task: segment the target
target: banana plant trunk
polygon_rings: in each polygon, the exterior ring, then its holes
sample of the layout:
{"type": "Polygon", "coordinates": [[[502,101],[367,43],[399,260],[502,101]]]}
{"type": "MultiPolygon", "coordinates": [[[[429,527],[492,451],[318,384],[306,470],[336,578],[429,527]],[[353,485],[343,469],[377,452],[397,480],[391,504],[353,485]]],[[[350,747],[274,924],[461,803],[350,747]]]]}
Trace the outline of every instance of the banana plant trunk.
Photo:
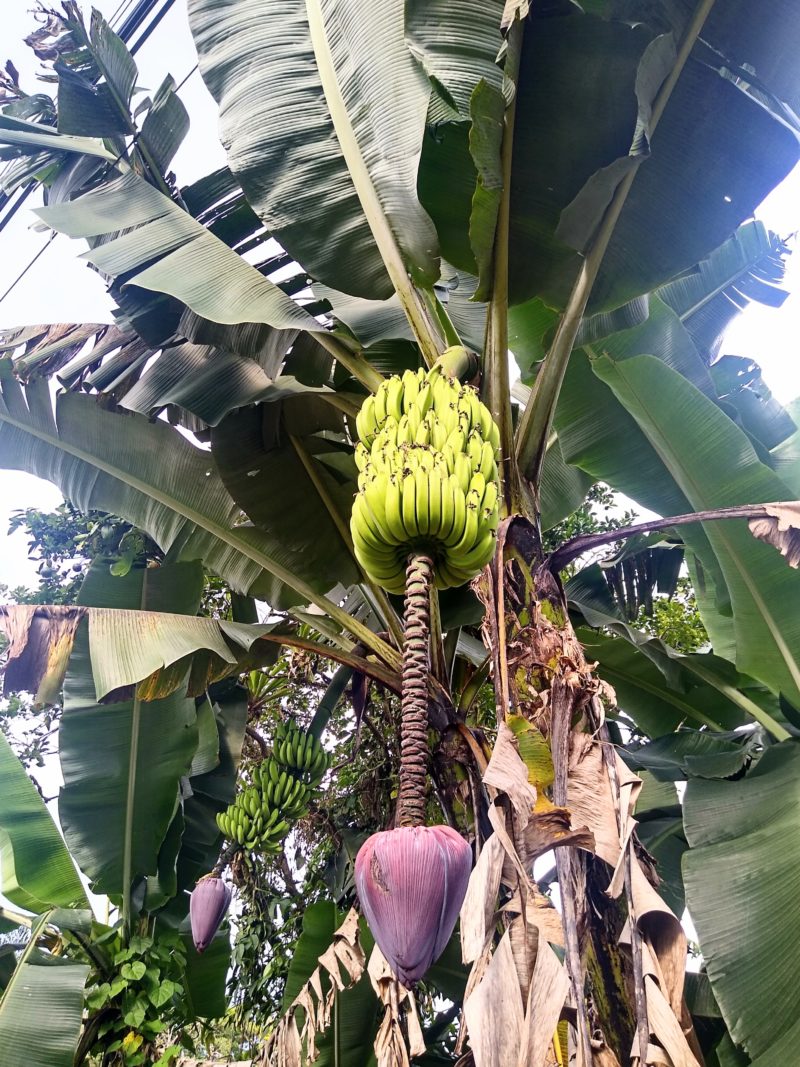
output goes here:
{"type": "MultiPolygon", "coordinates": [[[[523,716],[545,735],[551,748],[555,775],[551,800],[558,808],[569,809],[568,791],[570,758],[576,737],[599,729],[598,685],[571,625],[563,589],[547,567],[536,526],[518,515],[500,526],[496,562],[477,582],[477,591],[486,604],[498,719],[514,714],[523,716]]],[[[555,850],[562,909],[566,963],[570,981],[573,1016],[573,1044],[580,1067],[627,1065],[637,1027],[643,1039],[647,1023],[636,1010],[636,985],[642,981],[629,952],[621,949],[618,942],[627,917],[624,903],[607,896],[611,872],[608,866],[575,847],[565,846],[555,850]]]]}

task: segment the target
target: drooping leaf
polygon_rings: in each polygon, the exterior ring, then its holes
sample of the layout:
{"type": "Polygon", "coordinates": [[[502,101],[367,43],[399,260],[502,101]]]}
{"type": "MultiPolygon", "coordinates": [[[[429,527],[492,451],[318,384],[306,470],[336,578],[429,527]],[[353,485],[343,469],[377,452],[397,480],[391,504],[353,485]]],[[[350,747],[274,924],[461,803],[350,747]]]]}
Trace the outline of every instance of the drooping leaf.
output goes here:
{"type": "Polygon", "coordinates": [[[0,462],[7,468],[27,470],[55,482],[75,505],[85,511],[96,509],[121,516],[147,532],[165,552],[173,547],[181,559],[200,559],[238,591],[256,593],[276,605],[321,599],[284,565],[287,548],[270,538],[266,532],[235,525],[240,512],[222,485],[208,453],[192,446],[180,433],[160,421],[151,424],[141,417],[110,414],[87,395],[64,394],[58,397],[55,419],[45,382],[32,383],[25,395],[16,383],[6,378],[2,382],[3,402],[0,412],[0,462]],[[286,586],[298,589],[297,594],[289,595],[286,586]],[[267,576],[265,568],[278,579],[277,583],[267,576]],[[170,455],[169,465],[162,462],[164,455],[170,455]]]}
{"type": "MultiPolygon", "coordinates": [[[[694,510],[785,499],[787,487],[758,458],[745,434],[710,400],[666,364],[650,356],[638,356],[623,362],[613,362],[607,357],[595,362],[594,370],[629,411],[694,510]]],[[[705,530],[732,598],[737,666],[795,702],[800,699],[800,621],[794,607],[800,590],[800,577],[769,547],[754,540],[743,523],[732,520],[705,524],[705,530]]]]}
{"type": "Polygon", "coordinates": [[[800,991],[794,979],[797,925],[791,919],[797,904],[796,886],[800,870],[800,856],[796,827],[800,811],[800,746],[793,740],[768,749],[754,770],[740,781],[691,780],[684,796],[684,822],[690,849],[683,862],[688,906],[697,930],[708,975],[732,1039],[746,1048],[754,1067],[779,1067],[792,1059],[797,1040],[800,991]]]}
{"type": "Polygon", "coordinates": [[[350,451],[314,433],[318,430],[342,430],[341,416],[324,405],[303,415],[299,411],[296,425],[288,431],[301,439],[299,449],[278,423],[279,409],[266,405],[230,414],[212,433],[212,455],[227,491],[258,528],[268,531],[271,538],[282,546],[287,567],[297,574],[326,574],[329,589],[339,581],[346,585],[358,581],[359,573],[352,554],[335,525],[315,483],[320,482],[343,522],[348,521],[356,486],[353,477],[336,476],[325,461],[327,455],[349,459],[350,451]]]}
{"type": "Polygon", "coordinates": [[[768,232],[761,221],[753,220],[744,224],[726,241],[690,270],[661,288],[657,293],[681,318],[707,361],[712,363],[718,354],[726,327],[753,300],[779,307],[789,294],[779,286],[785,272],[784,261],[787,249],[781,240],[768,232]]]}
{"type": "Polygon", "coordinates": [[[2,893],[8,900],[29,911],[42,912],[53,906],[68,908],[86,904],[86,895],[77,872],[55,824],[38,791],[14,753],[4,735],[0,733],[0,869],[2,873],[2,893]]]}
{"type": "MultiPolygon", "coordinates": [[[[96,703],[93,671],[90,665],[88,634],[84,628],[78,633],[64,687],[64,708],[59,733],[59,752],[64,783],[59,800],[59,812],[67,844],[96,889],[120,901],[139,878],[156,873],[158,853],[179,802],[179,779],[188,772],[198,741],[194,702],[179,693],[150,703],[136,697],[101,706],[96,703]]],[[[195,612],[199,604],[203,571],[190,564],[175,564],[154,568],[131,569],[125,577],[112,577],[102,565],[88,572],[80,598],[100,606],[125,604],[144,611],[170,605],[176,614],[195,612]]]]}
{"type": "Polygon", "coordinates": [[[598,663],[598,674],[613,687],[620,707],[630,716],[640,729],[655,736],[670,732],[685,722],[729,729],[743,720],[740,710],[711,687],[691,684],[690,677],[684,674],[679,676],[687,688],[670,687],[658,667],[643,653],[621,638],[611,638],[598,632],[579,628],[577,633],[586,650],[587,658],[598,663]]]}
{"type": "MultiPolygon", "coordinates": [[[[334,1013],[331,1024],[317,1040],[319,1059],[315,1061],[321,1067],[362,1067],[369,1062],[381,1012],[381,1006],[372,988],[368,975],[364,973],[357,982],[337,995],[338,1010],[334,1013]]],[[[319,958],[331,945],[334,933],[345,917],[330,901],[319,901],[306,909],[303,920],[303,932],[295,945],[284,991],[283,1005],[286,1010],[317,967],[319,958]]],[[[372,950],[373,942],[365,922],[359,921],[359,936],[367,957],[372,950]]]]}
{"type": "MultiPolygon", "coordinates": [[[[85,965],[43,953],[32,947],[24,955],[10,979],[0,999],[0,1067],[15,1067],[24,1063],[28,1067],[72,1067],[80,1034],[83,1009],[83,991],[89,968],[85,965]]],[[[31,934],[38,933],[38,925],[31,934]]]]}
{"type": "Polygon", "coordinates": [[[181,208],[134,173],[127,172],[69,202],[37,210],[45,224],[76,239],[112,234],[134,226],[129,232],[97,245],[84,256],[102,271],[114,277],[124,274],[127,283],[176,297],[198,315],[220,323],[262,322],[281,329],[316,329],[318,324],[282,291],[181,208]]]}
{"type": "Polygon", "coordinates": [[[404,38],[404,3],[394,0],[382,5],[380,19],[373,18],[360,0],[314,0],[309,6],[299,1],[265,7],[256,1],[192,0],[188,10],[203,77],[221,109],[222,139],[228,148],[230,165],[269,232],[319,281],[359,296],[386,298],[393,292],[374,236],[400,249],[407,268],[424,284],[432,285],[437,276],[435,230],[416,197],[416,171],[430,92],[428,79],[407,48],[404,38]]]}
{"type": "Polygon", "coordinates": [[[230,966],[231,952],[230,930],[224,929],[215,937],[201,955],[197,953],[189,938],[186,939],[187,951],[185,976],[187,997],[194,1016],[206,1019],[220,1018],[227,1011],[226,978],[230,966]]]}

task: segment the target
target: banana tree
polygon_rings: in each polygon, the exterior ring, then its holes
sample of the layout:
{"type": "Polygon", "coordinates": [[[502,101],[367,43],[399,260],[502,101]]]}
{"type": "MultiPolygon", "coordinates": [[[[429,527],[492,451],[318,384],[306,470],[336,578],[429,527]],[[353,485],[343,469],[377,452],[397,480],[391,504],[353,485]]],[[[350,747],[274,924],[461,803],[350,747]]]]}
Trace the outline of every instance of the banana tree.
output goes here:
{"type": "MultiPolygon", "coordinates": [[[[194,628],[178,620],[160,655],[118,656],[137,606],[87,602],[88,639],[54,612],[24,626],[9,609],[17,663],[36,662],[35,632],[51,655],[34,676],[56,689],[69,655],[66,689],[106,727],[101,696],[143,681],[129,707],[145,750],[152,702],[165,700],[175,727],[188,692],[257,663],[276,642],[304,642],[299,625],[315,629],[314,650],[396,689],[411,616],[427,613],[421,594],[403,621],[398,585],[367,565],[347,522],[358,485],[357,414],[388,377],[431,367],[453,346],[476,353],[471,379],[497,426],[501,518],[491,560],[470,585],[432,595],[427,716],[456,728],[481,783],[462,829],[479,854],[462,915],[461,944],[469,971],[460,1041],[478,1064],[623,1064],[729,1062],[734,1041],[760,1067],[784,1061],[793,1024],[764,1029],[769,1007],[795,994],[785,970],[766,966],[764,943],[788,961],[797,946],[759,885],[758,928],[735,930],[734,904],[709,905],[709,882],[735,887],[737,863],[716,845],[734,838],[750,864],[762,863],[767,841],[732,823],[733,800],[782,786],[794,757],[800,695],[800,626],[795,608],[800,579],[774,547],[796,563],[797,425],[741,368],[717,358],[731,311],[752,299],[778,303],[784,246],[748,218],[798,160],[798,15],[790,5],[690,4],[471,2],[386,0],[378,17],[359,0],[188,0],[191,27],[204,81],[217,101],[229,166],[181,189],[166,171],[188,123],[171,81],[139,101],[134,60],[97,13],[87,29],[73,3],[51,25],[59,99],[18,92],[0,115],[5,190],[41,185],[43,226],[89,243],[84,258],[106,278],[117,305],[115,325],[8,331],[3,342],[0,463],[51,478],[78,507],[116,513],[150,534],[176,568],[199,562],[233,589],[282,611],[282,628],[194,628]],[[603,538],[543,551],[541,534],[574,509],[598,480],[665,518],[614,538],[666,529],[683,550],[712,650],[685,656],[630,627],[595,567],[561,585],[559,568],[603,538]],[[686,939],[677,916],[657,894],[658,868],[696,916],[718,1022],[708,1027],[685,976],[686,939]],[[472,673],[456,668],[470,634],[481,638],[494,692],[497,732],[492,750],[467,722],[472,673]],[[562,924],[544,916],[532,863],[554,848],[562,924]],[[645,775],[655,759],[662,778],[690,779],[685,816],[645,775]],[[732,939],[751,962],[749,996],[725,964],[732,939]],[[618,719],[662,747],[641,746],[620,760],[618,719]],[[511,387],[508,351],[517,356],[526,384],[511,387]],[[633,811],[644,780],[640,838],[633,811]]],[[[160,854],[182,847],[180,803],[170,819],[148,820],[149,856],[117,863],[114,888],[131,911],[135,878],[160,878],[160,854]]],[[[77,762],[65,789],[92,794],[70,806],[76,844],[103,800],[77,762]]],[[[387,1022],[378,1032],[380,1062],[403,1062],[396,1024],[413,1002],[386,994],[387,1022]]],[[[164,751],[158,765],[172,784],[189,749],[164,751]]],[[[416,728],[407,758],[428,765],[430,737],[416,728]]],[[[136,793],[143,748],[127,758],[128,787],[136,793]]],[[[299,1046],[277,1043],[274,1062],[299,1063],[299,1046]]],[[[104,851],[90,875],[102,883],[111,860],[104,851]]],[[[127,810],[123,842],[146,816],[127,810]]]]}

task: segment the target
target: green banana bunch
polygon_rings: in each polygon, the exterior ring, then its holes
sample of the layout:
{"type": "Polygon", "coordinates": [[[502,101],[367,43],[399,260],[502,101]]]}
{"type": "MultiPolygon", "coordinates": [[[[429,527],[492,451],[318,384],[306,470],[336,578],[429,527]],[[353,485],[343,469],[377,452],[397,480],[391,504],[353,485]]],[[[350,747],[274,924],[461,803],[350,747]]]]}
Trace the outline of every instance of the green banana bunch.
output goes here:
{"type": "Polygon", "coordinates": [[[408,372],[388,379],[362,406],[356,421],[361,441],[355,449],[359,488],[351,515],[351,530],[356,558],[367,574],[390,592],[401,594],[405,587],[405,568],[410,549],[426,550],[433,556],[436,585],[441,589],[465,584],[492,559],[499,516],[497,457],[499,432],[487,408],[480,402],[475,391],[449,378],[437,364],[429,371],[408,372]]]}
{"type": "Polygon", "coordinates": [[[227,839],[248,850],[257,850],[265,853],[278,852],[294,821],[308,814],[310,798],[329,766],[329,758],[319,741],[290,723],[281,723],[276,732],[272,755],[262,761],[254,771],[252,784],[241,790],[228,808],[216,816],[217,825],[227,839]]]}
{"type": "Polygon", "coordinates": [[[285,820],[277,809],[269,811],[259,808],[255,815],[251,815],[244,805],[240,804],[238,799],[216,817],[217,825],[227,839],[251,851],[256,850],[263,852],[279,852],[282,846],[282,842],[290,828],[290,824],[285,820]]]}
{"type": "Polygon", "coordinates": [[[268,758],[259,765],[258,772],[263,802],[267,809],[276,808],[286,817],[297,819],[305,815],[309,809],[309,802],[313,788],[294,776],[273,758],[268,758]]]}
{"type": "Polygon", "coordinates": [[[311,791],[318,785],[329,766],[329,757],[318,740],[289,722],[283,722],[277,728],[273,746],[273,760],[287,769],[291,775],[305,783],[311,791]]]}

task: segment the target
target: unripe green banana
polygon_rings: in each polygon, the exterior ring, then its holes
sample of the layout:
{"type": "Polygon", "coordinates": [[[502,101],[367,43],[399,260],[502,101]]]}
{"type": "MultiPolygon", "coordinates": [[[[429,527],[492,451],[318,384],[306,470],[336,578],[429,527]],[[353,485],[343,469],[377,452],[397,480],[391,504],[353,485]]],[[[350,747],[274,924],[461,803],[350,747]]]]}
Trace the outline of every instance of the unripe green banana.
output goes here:
{"type": "MultiPolygon", "coordinates": [[[[406,558],[415,549],[431,553],[438,584],[442,588],[469,580],[484,564],[493,551],[492,535],[499,521],[497,482],[497,450],[500,433],[472,387],[462,386],[450,376],[451,369],[467,367],[461,347],[457,347],[427,372],[422,369],[386,380],[373,397],[366,400],[356,422],[361,441],[357,456],[359,491],[352,510],[351,530],[356,557],[365,573],[392,593],[404,591],[406,558]]],[[[305,778],[326,773],[327,759],[319,759],[317,747],[309,743],[296,756],[297,769],[305,778]]]]}
{"type": "Polygon", "coordinates": [[[418,469],[415,476],[415,503],[417,535],[423,537],[429,533],[429,476],[424,470],[418,469]]]}
{"type": "Polygon", "coordinates": [[[388,380],[386,387],[386,410],[388,415],[399,421],[403,413],[403,382],[401,378],[393,377],[388,380]]]}
{"type": "Polygon", "coordinates": [[[433,470],[427,475],[428,485],[428,533],[431,537],[438,538],[441,526],[442,512],[442,477],[438,470],[433,470]]]}
{"type": "Polygon", "coordinates": [[[412,473],[403,478],[402,491],[402,506],[403,524],[406,531],[408,541],[413,541],[418,535],[416,513],[416,479],[412,473]]]}
{"type": "Polygon", "coordinates": [[[402,519],[402,501],[401,476],[397,473],[389,477],[386,488],[385,509],[386,526],[393,540],[398,544],[405,544],[406,534],[402,519]]]}
{"type": "Polygon", "coordinates": [[[466,497],[466,518],[462,538],[453,546],[450,558],[453,566],[458,566],[461,556],[471,551],[477,538],[480,515],[480,504],[481,496],[476,489],[471,489],[466,497]]]}
{"type": "Polygon", "coordinates": [[[415,372],[408,370],[402,375],[403,391],[403,411],[407,412],[411,406],[415,404],[419,389],[421,380],[415,372]]]}

